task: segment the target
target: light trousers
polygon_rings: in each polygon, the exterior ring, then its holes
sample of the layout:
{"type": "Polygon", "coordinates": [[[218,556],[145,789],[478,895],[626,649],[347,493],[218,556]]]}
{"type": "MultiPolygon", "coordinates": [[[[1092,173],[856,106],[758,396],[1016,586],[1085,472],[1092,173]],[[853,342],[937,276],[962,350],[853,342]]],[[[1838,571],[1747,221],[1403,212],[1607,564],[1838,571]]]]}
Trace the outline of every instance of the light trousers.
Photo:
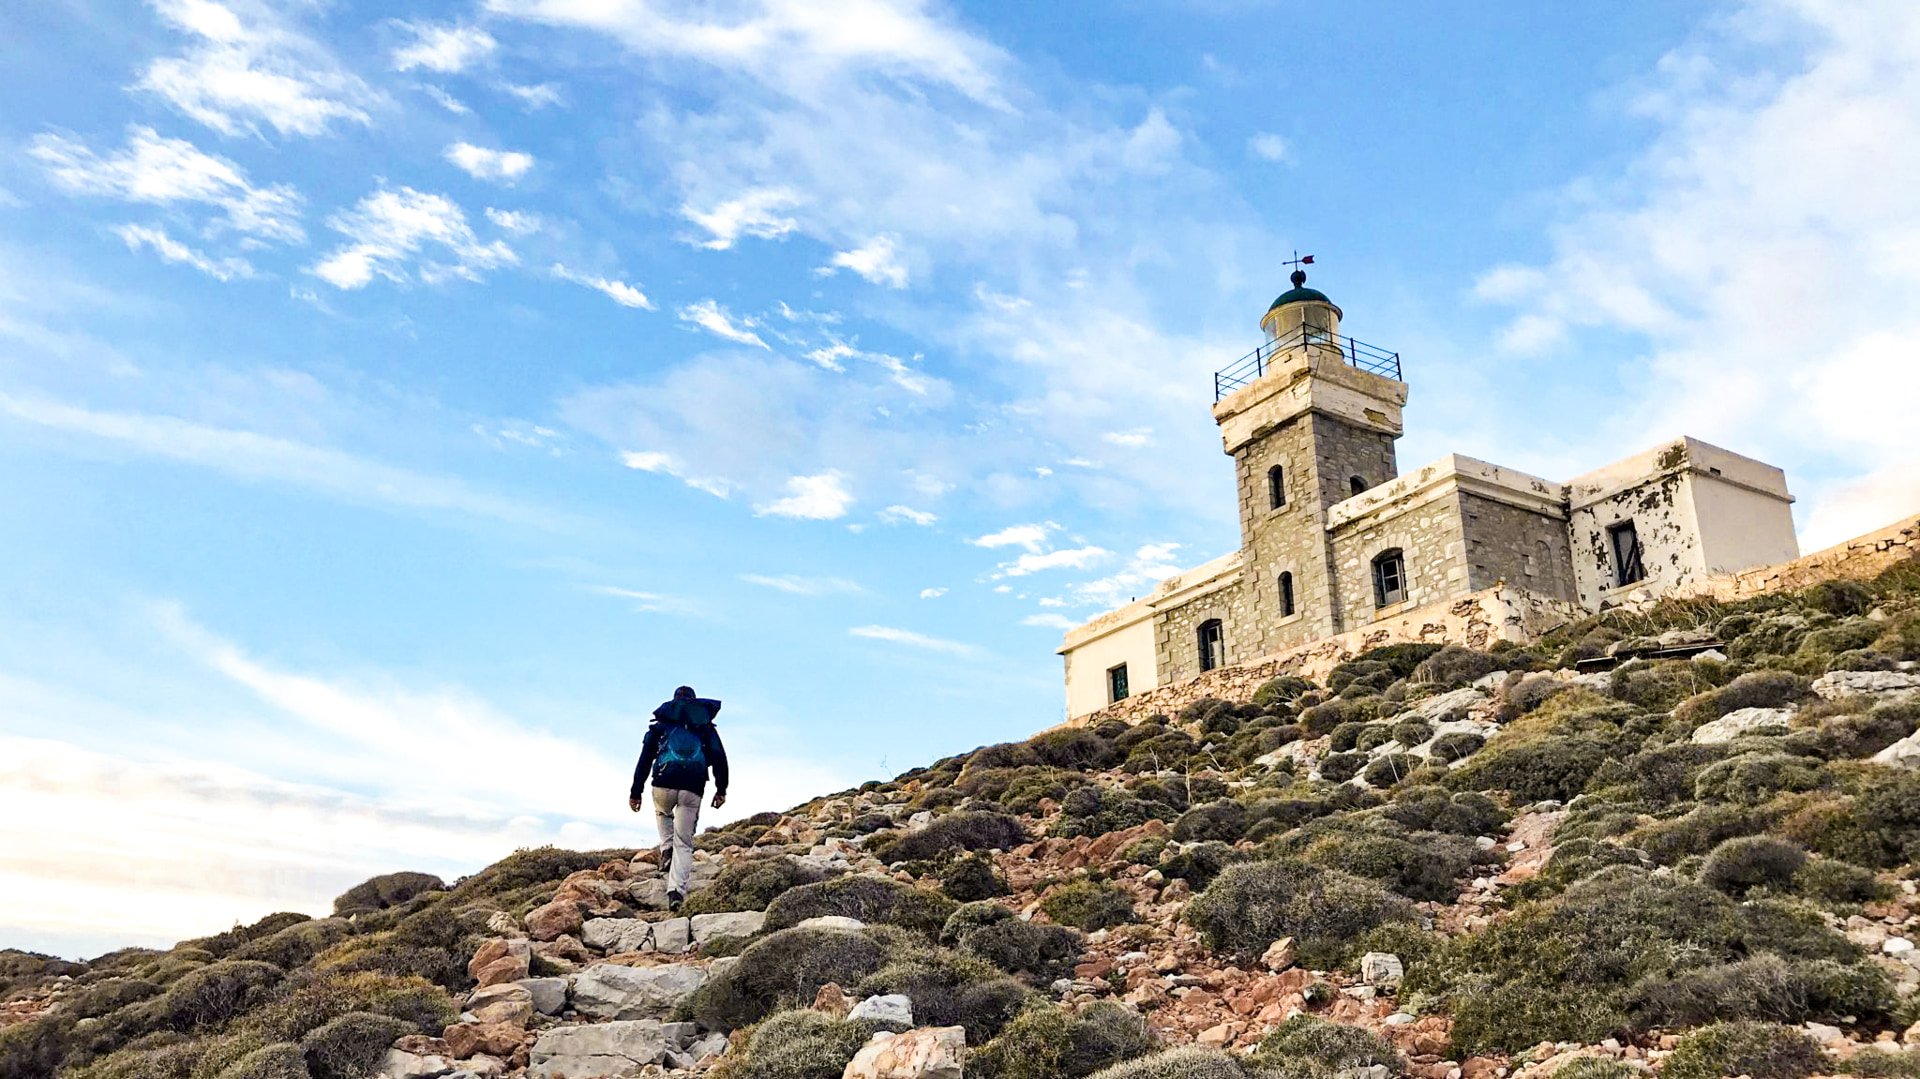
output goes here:
{"type": "Polygon", "coordinates": [[[667,873],[669,890],[685,896],[689,884],[693,858],[693,842],[701,806],[700,792],[656,786],[652,790],[660,839],[659,864],[667,873]]]}

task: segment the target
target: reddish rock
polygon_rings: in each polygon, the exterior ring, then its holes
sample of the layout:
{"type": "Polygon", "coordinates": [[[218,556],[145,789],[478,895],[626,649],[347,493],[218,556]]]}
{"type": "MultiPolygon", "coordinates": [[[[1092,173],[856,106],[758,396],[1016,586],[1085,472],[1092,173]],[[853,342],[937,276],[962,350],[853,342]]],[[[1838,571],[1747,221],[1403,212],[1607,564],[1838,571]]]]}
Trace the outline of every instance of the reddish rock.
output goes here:
{"type": "Polygon", "coordinates": [[[1195,1038],[1196,1043],[1203,1046],[1214,1048],[1221,1048],[1231,1043],[1236,1035],[1238,1024],[1226,1023],[1221,1023],[1201,1031],[1195,1038]]]}
{"type": "Polygon", "coordinates": [[[1099,957],[1092,960],[1078,964],[1074,967],[1074,974],[1076,978],[1089,980],[1099,978],[1103,978],[1115,968],[1112,960],[1104,957],[1099,957]]]}
{"type": "Polygon", "coordinates": [[[829,982],[819,989],[811,1006],[813,1010],[820,1011],[843,1017],[851,1010],[852,1002],[838,984],[829,982]]]}
{"type": "Polygon", "coordinates": [[[1485,1057],[1472,1057],[1461,1063],[1461,1079],[1495,1079],[1507,1071],[1505,1064],[1498,1059],[1485,1057]]]}
{"type": "Polygon", "coordinates": [[[528,976],[531,952],[526,941],[492,938],[482,944],[468,965],[468,971],[482,987],[516,981],[528,976]]]}
{"type": "Polygon", "coordinates": [[[479,1053],[502,1057],[512,1055],[519,1047],[525,1031],[511,1023],[462,1023],[446,1028],[443,1037],[450,1055],[456,1059],[463,1059],[479,1053]]]}
{"type": "Polygon", "coordinates": [[[552,941],[564,934],[574,934],[581,930],[583,921],[580,904],[573,899],[558,898],[529,912],[525,920],[529,935],[539,941],[552,941]]]}

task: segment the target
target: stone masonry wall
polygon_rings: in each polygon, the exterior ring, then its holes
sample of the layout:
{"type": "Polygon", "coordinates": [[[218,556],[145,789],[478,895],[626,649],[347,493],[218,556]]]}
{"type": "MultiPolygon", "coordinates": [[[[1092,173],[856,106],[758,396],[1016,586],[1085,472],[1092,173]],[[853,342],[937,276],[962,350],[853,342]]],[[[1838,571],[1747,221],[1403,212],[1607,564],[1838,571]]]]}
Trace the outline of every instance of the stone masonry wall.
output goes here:
{"type": "Polygon", "coordinates": [[[1245,585],[1248,599],[1245,622],[1229,627],[1246,645],[1251,654],[1266,654],[1288,643],[1326,636],[1336,631],[1324,531],[1324,505],[1318,500],[1318,471],[1310,415],[1292,418],[1244,447],[1236,456],[1237,490],[1246,558],[1245,585]],[[1296,615],[1284,620],[1278,602],[1277,581],[1280,572],[1293,573],[1296,615]],[[1286,504],[1278,509],[1271,508],[1267,484],[1268,469],[1276,465],[1285,469],[1286,504]]]}
{"type": "Polygon", "coordinates": [[[1392,643],[1457,643],[1484,650],[1500,639],[1526,641],[1587,612],[1562,601],[1500,586],[1386,619],[1365,628],[1305,644],[1243,664],[1221,668],[1161,686],[1068,721],[1070,726],[1084,726],[1112,718],[1134,723],[1157,713],[1172,714],[1191,702],[1208,697],[1245,700],[1264,682],[1285,673],[1312,679],[1323,678],[1334,666],[1368,650],[1392,643]]]}
{"type": "Polygon", "coordinates": [[[1648,592],[1632,595],[1621,605],[1631,608],[1643,607],[1667,598],[1707,597],[1724,602],[1775,592],[1798,590],[1827,579],[1869,580],[1897,564],[1920,558],[1920,515],[1894,523],[1884,528],[1785,563],[1697,579],[1670,590],[1657,597],[1648,592]]]}
{"type": "Polygon", "coordinates": [[[1575,602],[1578,596],[1573,577],[1568,527],[1564,520],[1463,491],[1460,499],[1468,569],[1467,588],[1476,590],[1488,588],[1503,580],[1533,592],[1575,602]]]}
{"type": "Polygon", "coordinates": [[[1343,629],[1349,631],[1369,626],[1382,616],[1392,617],[1469,591],[1459,496],[1449,493],[1402,510],[1402,504],[1392,504],[1381,512],[1341,526],[1331,539],[1335,559],[1336,585],[1342,604],[1340,616],[1343,629]],[[1407,576],[1407,600],[1383,610],[1377,606],[1373,575],[1373,559],[1391,548],[1401,549],[1407,576]]]}
{"type": "Polygon", "coordinates": [[[1200,675],[1197,627],[1211,619],[1221,619],[1223,626],[1225,659],[1229,665],[1263,654],[1251,632],[1257,623],[1246,593],[1243,577],[1156,617],[1154,631],[1161,685],[1200,675]]]}

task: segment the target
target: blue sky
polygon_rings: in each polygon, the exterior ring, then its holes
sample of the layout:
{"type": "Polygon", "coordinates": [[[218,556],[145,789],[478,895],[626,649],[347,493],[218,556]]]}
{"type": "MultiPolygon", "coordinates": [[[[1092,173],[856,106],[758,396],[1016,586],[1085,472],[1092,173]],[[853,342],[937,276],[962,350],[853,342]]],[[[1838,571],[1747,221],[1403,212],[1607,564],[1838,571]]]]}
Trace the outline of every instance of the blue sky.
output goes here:
{"type": "Polygon", "coordinates": [[[1911,441],[1920,276],[1920,18],[1909,4],[1788,0],[1600,7],[1184,2],[1061,5],[521,0],[390,5],[239,0],[47,1],[0,14],[0,528],[0,942],[76,953],[209,931],[276,909],[310,909],[378,870],[470,871],[520,845],[644,843],[623,791],[646,711],[680,681],[725,699],[738,814],[776,807],[1059,720],[1059,630],[1236,544],[1230,474],[1208,414],[1212,371],[1244,355],[1297,247],[1359,338],[1401,351],[1411,391],[1403,468],[1456,451],[1563,478],[1685,432],[1787,467],[1808,549],[1920,508],[1920,454],[1911,441]]]}

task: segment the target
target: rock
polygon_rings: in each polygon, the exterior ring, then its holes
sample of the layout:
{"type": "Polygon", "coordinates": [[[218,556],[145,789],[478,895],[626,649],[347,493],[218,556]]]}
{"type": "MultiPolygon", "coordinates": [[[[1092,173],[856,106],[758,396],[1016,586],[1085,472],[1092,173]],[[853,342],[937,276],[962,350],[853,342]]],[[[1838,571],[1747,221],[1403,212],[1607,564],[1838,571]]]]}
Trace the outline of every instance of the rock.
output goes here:
{"type": "Polygon", "coordinates": [[[508,1056],[518,1049],[524,1033],[524,1027],[511,1023],[499,1022],[495,1023],[460,1023],[447,1028],[442,1036],[448,1047],[449,1055],[457,1059],[471,1057],[478,1053],[500,1056],[508,1056]]]}
{"type": "Polygon", "coordinates": [[[504,911],[494,911],[489,917],[486,924],[488,931],[496,935],[504,937],[521,935],[521,925],[511,915],[504,911]]]}
{"type": "Polygon", "coordinates": [[[1822,1046],[1831,1047],[1846,1040],[1845,1034],[1837,1027],[1816,1022],[1805,1022],[1803,1029],[1809,1037],[1822,1046]]]}
{"type": "Polygon", "coordinates": [[[524,1028],[536,1011],[531,992],[518,982],[492,984],[478,989],[468,999],[465,1010],[473,1016],[473,1021],[485,1024],[508,1023],[524,1028]]]}
{"type": "Polygon", "coordinates": [[[1344,1069],[1336,1073],[1340,1079],[1390,1079],[1392,1072],[1386,1065],[1377,1064],[1344,1069]]]}
{"type": "Polygon", "coordinates": [[[1265,950],[1261,957],[1262,964],[1270,971],[1279,972],[1292,968],[1296,961],[1296,949],[1294,940],[1291,936],[1278,939],[1265,950]]]}
{"type": "Polygon", "coordinates": [[[697,1063],[711,1057],[717,1056],[725,1051],[729,1043],[727,1035],[718,1031],[710,1033],[686,1046],[685,1052],[694,1059],[697,1063]]]}
{"type": "Polygon", "coordinates": [[[797,928],[826,929],[837,929],[851,931],[858,931],[866,928],[866,923],[850,917],[835,915],[823,915],[806,919],[798,923],[797,928]]]}
{"type": "Polygon", "coordinates": [[[921,810],[910,815],[907,821],[908,830],[918,832],[929,826],[934,818],[934,813],[930,810],[921,810]]]}
{"type": "Polygon", "coordinates": [[[1911,770],[1920,770],[1920,730],[1884,748],[1872,757],[1873,762],[1887,766],[1911,770]]]}
{"type": "Polygon", "coordinates": [[[643,1066],[663,1062],[669,1047],[661,1023],[648,1020],[629,1020],[590,1025],[554,1027],[541,1032],[532,1047],[528,1075],[534,1079],[600,1079],[628,1074],[643,1066]]]}
{"type": "Polygon", "coordinates": [[[621,1020],[658,1019],[670,1013],[675,1005],[702,985],[707,980],[707,971],[691,966],[629,967],[604,963],[572,976],[569,1001],[576,1012],[596,1018],[621,1020]]]}
{"type": "Polygon", "coordinates": [[[899,1034],[879,1033],[853,1057],[843,1073],[842,1079],[962,1079],[962,1061],[965,1045],[964,1028],[957,1026],[915,1029],[899,1034]]]}
{"type": "Polygon", "coordinates": [[[911,998],[903,994],[889,994],[868,997],[852,1007],[848,1015],[849,1020],[863,1020],[905,1031],[914,1027],[911,998]]]}
{"type": "Polygon", "coordinates": [[[762,931],[766,918],[765,912],[748,911],[694,915],[691,920],[691,939],[696,942],[722,937],[744,937],[756,935],[762,931]]]}
{"type": "Polygon", "coordinates": [[[677,954],[687,950],[691,942],[691,921],[685,917],[653,922],[622,918],[588,919],[582,930],[584,940],[590,946],[600,949],[607,954],[634,952],[658,952],[677,954]]]}
{"type": "Polygon", "coordinates": [[[388,1049],[377,1079],[435,1079],[455,1071],[455,1065],[443,1056],[435,1054],[419,1054],[398,1048],[388,1049]]]}
{"type": "Polygon", "coordinates": [[[1694,662],[1703,662],[1708,661],[1723,662],[1727,661],[1727,655],[1718,649],[1710,649],[1694,654],[1690,659],[1694,662]]]}
{"type": "Polygon", "coordinates": [[[1463,716],[1474,706],[1486,700],[1489,695],[1478,688],[1464,687],[1423,699],[1404,711],[1402,718],[1411,717],[1434,723],[1457,719],[1463,716]]]}
{"type": "Polygon", "coordinates": [[[1695,745],[1723,744],[1748,733],[1773,728],[1783,731],[1789,726],[1791,711],[1787,709],[1751,707],[1736,710],[1702,725],[1694,730],[1690,739],[1695,745]]]}
{"type": "Polygon", "coordinates": [[[568,934],[564,934],[550,942],[533,942],[531,948],[534,954],[561,965],[584,966],[594,962],[598,957],[577,938],[568,934]]]}
{"type": "Polygon", "coordinates": [[[1386,1016],[1382,1021],[1384,1025],[1392,1026],[1407,1025],[1417,1022],[1417,1017],[1409,1013],[1397,1012],[1386,1016]]]}
{"type": "Polygon", "coordinates": [[[812,1010],[825,1012],[832,1015],[844,1017],[851,1011],[852,1003],[838,984],[830,982],[820,987],[811,1006],[812,1010]]]}
{"type": "Polygon", "coordinates": [[[1920,691],[1920,673],[1901,671],[1833,671],[1812,682],[1812,691],[1821,698],[1829,700],[1858,695],[1903,694],[1920,691]]]}
{"type": "Polygon", "coordinates": [[[1199,1032],[1195,1039],[1196,1044],[1212,1048],[1221,1048],[1231,1043],[1234,1036],[1233,1024],[1223,1022],[1199,1032]]]}
{"type": "Polygon", "coordinates": [[[1886,954],[1896,956],[1906,954],[1915,951],[1915,945],[1911,940],[1902,937],[1890,936],[1881,943],[1881,951],[1886,954]]]}
{"type": "Polygon", "coordinates": [[[505,1060],[484,1054],[479,1054],[460,1063],[460,1069],[448,1079],[504,1079],[510,1067],[505,1060]]]}
{"type": "Polygon", "coordinates": [[[492,938],[482,944],[468,964],[468,972],[481,987],[515,981],[527,977],[531,958],[531,950],[527,940],[492,938]]]}
{"type": "Polygon", "coordinates": [[[664,879],[655,874],[641,879],[636,879],[629,884],[629,896],[636,905],[653,910],[665,910],[668,905],[667,894],[668,888],[664,879]]]}
{"type": "Polygon", "coordinates": [[[528,991],[534,1009],[542,1015],[558,1015],[565,1009],[567,993],[567,979],[562,977],[523,978],[516,984],[528,991]]]}
{"type": "Polygon", "coordinates": [[[582,917],[578,903],[570,900],[556,899],[529,912],[525,918],[528,934],[536,940],[551,941],[563,934],[575,933],[581,929],[582,917]]]}
{"type": "Polygon", "coordinates": [[[1360,962],[1360,973],[1363,981],[1371,985],[1397,985],[1404,975],[1404,966],[1398,956],[1390,953],[1370,952],[1363,955],[1360,962]]]}

